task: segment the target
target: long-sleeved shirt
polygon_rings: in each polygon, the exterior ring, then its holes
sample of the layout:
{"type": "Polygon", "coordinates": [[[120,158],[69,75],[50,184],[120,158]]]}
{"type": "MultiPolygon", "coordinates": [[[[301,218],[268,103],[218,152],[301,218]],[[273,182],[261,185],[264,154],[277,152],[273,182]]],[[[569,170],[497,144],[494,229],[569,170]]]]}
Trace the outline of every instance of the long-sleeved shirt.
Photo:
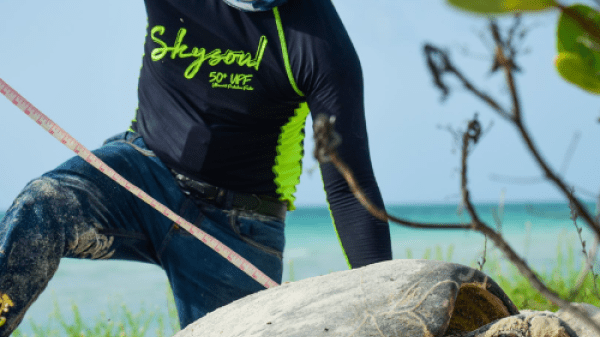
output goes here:
{"type": "MultiPolygon", "coordinates": [[[[358,56],[339,16],[330,0],[290,0],[283,5],[264,12],[243,12],[230,7],[221,0],[145,0],[148,19],[147,34],[138,90],[139,106],[131,128],[142,135],[147,144],[165,164],[196,179],[233,191],[273,196],[288,203],[289,210],[294,210],[294,195],[302,169],[305,121],[309,113],[314,117],[320,114],[336,115],[336,130],[343,139],[337,151],[354,172],[360,184],[379,207],[384,205],[372,170],[365,121],[362,71],[358,56]]],[[[349,265],[353,268],[391,259],[391,246],[388,224],[375,219],[356,200],[345,181],[332,164],[322,164],[321,170],[328,201],[336,229],[349,265]]]]}

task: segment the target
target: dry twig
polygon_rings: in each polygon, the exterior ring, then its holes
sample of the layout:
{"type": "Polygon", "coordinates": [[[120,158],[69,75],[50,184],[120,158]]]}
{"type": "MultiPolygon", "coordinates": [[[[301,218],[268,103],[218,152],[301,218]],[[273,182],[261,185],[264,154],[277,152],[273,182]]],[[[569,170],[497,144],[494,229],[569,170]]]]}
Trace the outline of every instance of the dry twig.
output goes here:
{"type": "MultiPolygon", "coordinates": [[[[357,184],[351,171],[338,156],[335,147],[339,141],[334,130],[334,121],[321,115],[315,122],[315,134],[316,142],[315,157],[321,162],[332,162],[341,173],[360,202],[376,217],[385,221],[389,220],[415,228],[453,228],[474,229],[489,237],[504,254],[530,282],[533,287],[548,299],[563,309],[575,315],[592,328],[600,336],[600,325],[594,322],[584,311],[561,298],[544,284],[527,264],[499,234],[481,220],[471,201],[467,177],[467,159],[470,146],[478,141],[481,135],[481,126],[476,118],[469,122],[468,128],[463,134],[462,150],[461,181],[462,203],[469,213],[472,220],[470,224],[454,224],[440,225],[415,223],[393,217],[373,205],[357,184]]],[[[490,27],[496,46],[493,70],[503,69],[509,87],[512,105],[510,112],[504,109],[492,98],[479,90],[456,69],[445,52],[429,44],[424,46],[427,62],[434,78],[435,85],[442,91],[444,100],[449,94],[449,89],[442,80],[442,76],[447,73],[454,74],[468,90],[485,102],[499,115],[512,123],[518,130],[527,147],[546,177],[558,186],[579,216],[582,217],[599,239],[600,237],[600,225],[591,216],[576,197],[571,193],[564,183],[549,167],[534,144],[523,122],[520,102],[513,74],[518,68],[513,60],[517,54],[511,46],[512,37],[516,32],[516,27],[509,30],[509,39],[503,40],[496,22],[491,19],[490,27]]],[[[515,27],[520,24],[520,19],[516,20],[515,27]]]]}
{"type": "Polygon", "coordinates": [[[592,273],[592,280],[594,288],[594,295],[600,299],[600,294],[596,282],[598,275],[594,272],[593,267],[593,262],[595,258],[597,252],[598,244],[598,239],[594,240],[594,245],[589,255],[586,249],[586,242],[581,235],[583,229],[577,225],[577,221],[578,215],[575,209],[571,203],[569,206],[571,210],[570,218],[572,220],[578,234],[578,237],[582,246],[582,253],[585,259],[585,267],[580,273],[575,284],[572,288],[568,297],[570,301],[575,297],[580,290],[588,274],[592,273]]]}
{"type": "Polygon", "coordinates": [[[550,167],[542,157],[539,151],[533,142],[528,131],[523,122],[520,101],[517,91],[513,74],[514,68],[514,61],[506,56],[504,50],[504,45],[507,43],[502,39],[498,26],[494,20],[490,20],[490,29],[496,43],[495,62],[499,64],[504,71],[510,92],[512,104],[511,113],[509,113],[498,104],[492,97],[479,91],[451,62],[447,54],[439,48],[426,44],[424,48],[427,57],[427,61],[434,77],[434,83],[443,91],[443,97],[448,96],[449,90],[442,80],[443,73],[449,73],[453,74],[462,82],[464,86],[476,96],[485,102],[497,113],[502,117],[512,123],[517,129],[530,152],[543,172],[545,177],[553,182],[574,205],[580,215],[600,239],[600,226],[587,211],[579,200],[569,193],[566,185],[550,167]]]}
{"type": "Polygon", "coordinates": [[[361,188],[357,183],[351,170],[338,156],[336,149],[340,142],[340,136],[334,131],[335,118],[319,115],[314,122],[314,132],[315,144],[314,157],[321,163],[331,162],[345,178],[355,196],[366,209],[374,216],[383,221],[392,221],[412,228],[431,229],[441,228],[446,229],[471,229],[471,224],[449,223],[424,223],[405,220],[388,214],[385,210],[381,210],[372,203],[361,188]]]}
{"type": "MultiPolygon", "coordinates": [[[[540,176],[532,177],[524,177],[508,176],[497,174],[491,174],[490,179],[495,181],[499,181],[516,184],[535,184],[542,183],[546,181],[544,177],[540,176]]],[[[581,131],[576,131],[573,135],[571,142],[564,156],[559,172],[560,176],[565,177],[570,164],[578,144],[581,137],[581,131]]],[[[590,192],[583,189],[578,188],[578,192],[589,195],[589,196],[596,197],[596,194],[590,192]]]]}
{"type": "MultiPolygon", "coordinates": [[[[512,104],[510,118],[507,118],[507,114],[498,110],[498,104],[489,96],[483,98],[478,90],[471,90],[474,94],[484,100],[502,117],[512,122],[519,132],[530,152],[548,179],[558,186],[579,214],[596,234],[600,239],[600,225],[592,219],[579,200],[570,193],[565,184],[548,166],[534,144],[523,122],[520,102],[513,74],[515,62],[511,59],[516,55],[506,56],[505,51],[506,40],[502,40],[498,26],[494,20],[490,20],[490,29],[496,45],[495,60],[504,71],[510,91],[512,104]]],[[[475,229],[489,236],[499,249],[503,252],[522,274],[528,278],[533,287],[551,301],[560,307],[572,313],[588,324],[596,333],[600,334],[600,326],[581,310],[562,298],[545,286],[528,266],[500,236],[480,221],[470,200],[467,186],[466,151],[470,137],[466,132],[463,141],[463,161],[462,182],[463,200],[475,224],[475,229]]],[[[463,75],[456,75],[470,91],[473,85],[464,79],[463,75]]],[[[460,73],[451,65],[445,65],[444,69],[452,69],[454,73],[460,73]]],[[[445,55],[444,60],[449,64],[449,58],[445,55]]]]}

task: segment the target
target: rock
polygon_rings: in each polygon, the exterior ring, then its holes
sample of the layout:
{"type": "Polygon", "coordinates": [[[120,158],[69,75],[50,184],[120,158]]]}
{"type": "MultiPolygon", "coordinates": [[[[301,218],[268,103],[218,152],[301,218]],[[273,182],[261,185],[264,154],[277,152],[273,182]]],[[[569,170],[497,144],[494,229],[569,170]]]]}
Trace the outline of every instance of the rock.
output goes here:
{"type": "MultiPolygon", "coordinates": [[[[573,316],[572,314],[561,309],[556,314],[559,318],[567,323],[576,333],[578,337],[598,337],[598,335],[591,330],[591,328],[586,325],[578,319],[573,316]]],[[[596,323],[600,325],[600,309],[592,305],[584,303],[578,303],[574,305],[585,311],[596,323]]]]}
{"type": "MultiPolygon", "coordinates": [[[[561,309],[556,313],[546,311],[542,312],[538,311],[523,310],[520,314],[501,319],[495,322],[489,324],[469,333],[461,335],[461,337],[502,337],[506,336],[515,337],[599,337],[590,328],[573,315],[561,309]]],[[[574,305],[584,310],[596,323],[600,324],[600,309],[592,305],[583,303],[576,303],[574,305]]]]}
{"type": "Polygon", "coordinates": [[[232,337],[237,336],[249,337],[284,336],[306,337],[329,336],[380,336],[427,337],[465,334],[503,318],[518,314],[518,310],[498,285],[490,278],[477,270],[457,264],[424,260],[394,260],[286,284],[251,295],[220,308],[195,322],[174,336],[179,337],[206,336],[232,337]]]}
{"type": "Polygon", "coordinates": [[[489,324],[469,333],[462,335],[462,337],[547,337],[580,337],[563,321],[557,317],[554,313],[548,312],[527,312],[501,319],[496,322],[489,324]]]}

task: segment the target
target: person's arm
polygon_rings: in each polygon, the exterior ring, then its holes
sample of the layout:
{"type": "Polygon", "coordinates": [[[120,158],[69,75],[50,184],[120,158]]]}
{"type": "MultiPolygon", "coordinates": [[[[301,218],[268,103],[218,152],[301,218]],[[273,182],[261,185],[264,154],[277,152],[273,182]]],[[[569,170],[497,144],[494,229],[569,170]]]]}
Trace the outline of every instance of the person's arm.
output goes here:
{"type": "MultiPolygon", "coordinates": [[[[363,104],[363,96],[362,75],[359,64],[348,65],[352,71],[336,73],[331,83],[338,83],[344,90],[340,92],[332,88],[331,94],[340,98],[329,97],[330,105],[326,108],[315,100],[309,99],[309,106],[315,119],[317,114],[323,112],[336,116],[335,130],[341,135],[342,142],[337,149],[341,159],[351,168],[359,184],[373,203],[383,210],[384,205],[372,168],[370,157],[363,104]]],[[[344,178],[331,163],[321,164],[321,170],[328,201],[334,221],[335,226],[349,264],[353,268],[392,259],[391,244],[388,224],[373,217],[359,202],[353,194],[344,178]]]]}
{"type": "MultiPolygon", "coordinates": [[[[330,163],[321,165],[322,174],[328,199],[336,230],[341,242],[350,267],[355,268],[378,262],[392,259],[389,224],[376,219],[368,213],[349,190],[348,186],[334,166],[330,163]]],[[[370,199],[379,207],[383,209],[383,204],[377,184],[372,174],[362,172],[358,181],[364,188],[370,199]]],[[[349,164],[352,168],[358,165],[349,164]]]]}
{"type": "MultiPolygon", "coordinates": [[[[379,207],[384,207],[381,195],[373,173],[370,157],[365,118],[363,81],[361,65],[353,45],[332,3],[328,1],[314,0],[290,0],[288,5],[282,6],[283,22],[289,24],[285,34],[289,39],[289,50],[291,69],[299,88],[307,102],[314,120],[318,114],[332,115],[336,117],[335,129],[341,136],[342,142],[337,149],[342,160],[346,162],[354,173],[358,182],[373,202],[379,207]]],[[[354,196],[345,180],[331,163],[321,165],[321,170],[328,201],[336,229],[351,269],[392,259],[389,225],[373,217],[359,202],[354,196]]]]}
{"type": "MultiPolygon", "coordinates": [[[[318,79],[307,95],[307,100],[314,121],[319,113],[336,116],[335,129],[341,136],[342,141],[337,150],[341,158],[352,170],[358,182],[372,202],[383,210],[384,204],[373,171],[370,156],[365,118],[363,76],[359,59],[349,39],[345,41],[340,41],[337,45],[329,46],[330,50],[320,50],[321,55],[317,55],[320,62],[315,62],[318,79]],[[335,58],[327,62],[330,57],[335,58]]],[[[328,201],[336,229],[349,264],[353,268],[392,259],[389,225],[375,218],[356,199],[344,178],[331,163],[321,164],[321,170],[328,201]]]]}

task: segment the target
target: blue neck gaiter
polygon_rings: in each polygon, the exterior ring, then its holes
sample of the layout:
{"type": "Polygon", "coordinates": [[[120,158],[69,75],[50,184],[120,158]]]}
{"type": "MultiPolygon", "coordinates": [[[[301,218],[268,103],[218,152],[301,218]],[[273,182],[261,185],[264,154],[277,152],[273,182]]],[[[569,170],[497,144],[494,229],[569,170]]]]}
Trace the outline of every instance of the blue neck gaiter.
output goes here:
{"type": "Polygon", "coordinates": [[[227,4],[239,10],[247,12],[251,12],[266,11],[271,9],[277,6],[284,4],[288,0],[222,0],[227,4]]]}

